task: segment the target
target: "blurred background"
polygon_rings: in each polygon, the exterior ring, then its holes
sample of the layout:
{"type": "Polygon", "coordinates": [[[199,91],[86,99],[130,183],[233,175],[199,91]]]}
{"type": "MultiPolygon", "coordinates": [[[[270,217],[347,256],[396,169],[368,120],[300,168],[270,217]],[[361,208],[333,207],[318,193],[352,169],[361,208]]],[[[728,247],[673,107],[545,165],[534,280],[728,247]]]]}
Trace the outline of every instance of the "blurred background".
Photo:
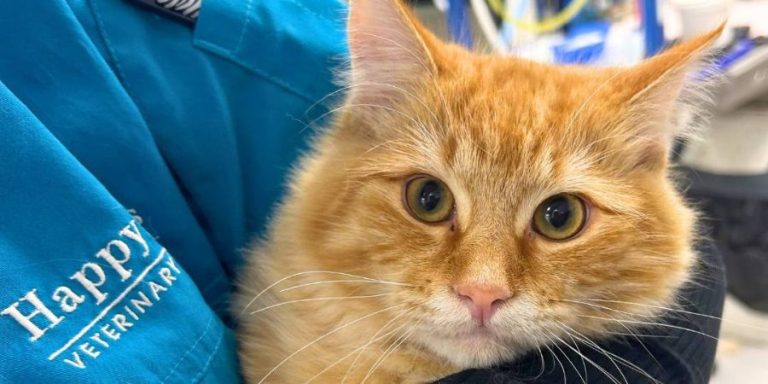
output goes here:
{"type": "Polygon", "coordinates": [[[714,103],[710,118],[704,126],[699,139],[680,143],[675,152],[689,199],[704,212],[703,233],[715,240],[725,260],[729,294],[726,303],[713,384],[768,383],[768,0],[411,0],[421,20],[442,37],[474,49],[553,63],[601,66],[608,65],[630,65],[656,53],[665,47],[711,29],[727,19],[727,30],[718,42],[714,61],[709,69],[721,73],[724,81],[713,89],[714,103]]]}

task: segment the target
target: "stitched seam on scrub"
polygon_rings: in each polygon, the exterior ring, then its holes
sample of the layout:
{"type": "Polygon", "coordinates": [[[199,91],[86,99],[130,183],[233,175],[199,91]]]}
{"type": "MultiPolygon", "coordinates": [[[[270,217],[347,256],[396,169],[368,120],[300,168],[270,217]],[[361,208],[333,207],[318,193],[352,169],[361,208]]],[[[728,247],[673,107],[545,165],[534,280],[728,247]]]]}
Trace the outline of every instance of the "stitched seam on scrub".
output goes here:
{"type": "Polygon", "coordinates": [[[218,352],[221,346],[224,335],[226,331],[225,327],[222,327],[217,341],[216,345],[210,354],[206,362],[199,372],[192,380],[193,383],[198,383],[202,376],[208,372],[210,365],[218,352]]]}
{"type": "Polygon", "coordinates": [[[209,331],[210,331],[215,315],[211,314],[208,322],[204,331],[200,335],[194,343],[185,352],[178,360],[166,377],[162,380],[161,384],[163,384],[175,373],[179,366],[185,359],[196,347],[209,331]]]}
{"type": "Polygon", "coordinates": [[[309,102],[314,102],[314,99],[303,92],[274,77],[263,71],[254,67],[235,56],[229,51],[222,48],[215,44],[199,38],[195,43],[199,46],[216,53],[244,67],[259,76],[271,82],[296,96],[300,97],[309,102]]]}
{"type": "MultiPolygon", "coordinates": [[[[118,56],[110,40],[107,36],[107,31],[102,17],[96,4],[97,0],[88,0],[90,10],[96,22],[98,34],[101,38],[107,51],[108,56],[105,61],[111,61],[114,66],[114,75],[122,86],[125,93],[126,99],[128,99],[138,115],[157,154],[162,160],[167,172],[171,173],[170,164],[158,145],[155,134],[150,127],[144,116],[145,109],[141,104],[141,100],[134,96],[138,94],[132,91],[132,87],[118,59],[118,56]]],[[[141,225],[149,231],[151,229],[150,225],[141,225]]],[[[206,237],[208,244],[210,242],[206,237]]],[[[185,204],[188,208],[186,201],[185,204]]]]}
{"type": "MultiPolygon", "coordinates": [[[[105,24],[96,4],[98,0],[89,0],[91,10],[97,23],[99,35],[100,35],[103,41],[109,55],[109,57],[114,64],[116,76],[125,88],[126,93],[129,97],[128,98],[133,102],[136,109],[141,114],[141,109],[136,103],[138,102],[132,97],[135,93],[131,91],[131,87],[124,72],[111,42],[107,36],[105,24]]],[[[146,127],[146,122],[144,120],[145,125],[146,127]]],[[[143,114],[142,116],[142,122],[143,120],[143,114]]]]}
{"type": "Polygon", "coordinates": [[[251,13],[253,4],[253,0],[248,0],[245,10],[244,15],[244,20],[242,23],[241,31],[236,44],[234,48],[230,50],[233,54],[238,52],[244,39],[245,34],[251,18],[249,17],[251,13]]]}
{"type": "Polygon", "coordinates": [[[287,1],[302,9],[307,12],[320,18],[332,24],[336,23],[335,22],[324,15],[318,13],[310,9],[298,2],[294,0],[285,0],[287,1]]]}

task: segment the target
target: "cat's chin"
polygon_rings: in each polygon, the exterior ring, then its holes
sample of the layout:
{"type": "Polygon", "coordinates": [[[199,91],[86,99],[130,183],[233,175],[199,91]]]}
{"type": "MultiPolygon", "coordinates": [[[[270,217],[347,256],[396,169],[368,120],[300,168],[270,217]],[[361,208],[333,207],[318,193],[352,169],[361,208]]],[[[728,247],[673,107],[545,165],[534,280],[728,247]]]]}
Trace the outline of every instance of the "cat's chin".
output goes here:
{"type": "Polygon", "coordinates": [[[440,358],[448,361],[458,369],[478,368],[491,366],[505,361],[509,361],[524,352],[524,347],[508,340],[502,340],[492,331],[486,328],[477,328],[469,332],[457,335],[450,335],[432,334],[422,335],[416,339],[425,347],[440,358]]]}

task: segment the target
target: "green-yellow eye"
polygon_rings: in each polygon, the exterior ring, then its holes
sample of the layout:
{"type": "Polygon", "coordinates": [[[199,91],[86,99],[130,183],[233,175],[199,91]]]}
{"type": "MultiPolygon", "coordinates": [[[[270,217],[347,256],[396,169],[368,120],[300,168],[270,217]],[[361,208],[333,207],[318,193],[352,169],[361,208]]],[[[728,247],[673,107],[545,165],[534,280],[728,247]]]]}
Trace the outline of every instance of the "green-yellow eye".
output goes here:
{"type": "Polygon", "coordinates": [[[427,223],[438,223],[447,221],[452,217],[454,210],[454,199],[452,193],[444,183],[438,179],[427,175],[413,177],[406,184],[404,190],[404,198],[405,204],[409,212],[414,218],[427,223]]]}
{"type": "Polygon", "coordinates": [[[534,230],[543,236],[552,240],[564,240],[569,239],[577,235],[585,225],[587,218],[587,209],[582,199],[575,195],[566,193],[562,193],[550,197],[538,206],[534,214],[533,221],[533,226],[534,230]]]}

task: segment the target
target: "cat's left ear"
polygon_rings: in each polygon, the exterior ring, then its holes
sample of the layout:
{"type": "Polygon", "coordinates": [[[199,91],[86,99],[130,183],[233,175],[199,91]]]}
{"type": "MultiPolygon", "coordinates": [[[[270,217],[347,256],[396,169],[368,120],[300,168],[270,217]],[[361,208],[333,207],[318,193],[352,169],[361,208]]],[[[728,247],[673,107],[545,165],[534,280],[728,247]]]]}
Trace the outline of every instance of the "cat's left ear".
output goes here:
{"type": "Polygon", "coordinates": [[[359,106],[380,106],[386,108],[413,91],[413,87],[436,73],[437,69],[432,53],[436,45],[436,39],[421,25],[410,10],[399,0],[350,0],[347,30],[351,61],[350,86],[350,101],[359,106]]]}
{"type": "Polygon", "coordinates": [[[659,165],[666,165],[666,158],[675,137],[684,134],[687,124],[681,121],[688,112],[691,103],[701,102],[705,100],[685,100],[691,97],[696,98],[711,80],[705,72],[710,51],[713,44],[723,32],[725,22],[718,27],[707,33],[672,47],[662,53],[620,73],[613,81],[612,89],[627,108],[628,124],[634,132],[630,133],[639,139],[636,144],[642,147],[637,154],[637,165],[654,168],[659,165]]]}

